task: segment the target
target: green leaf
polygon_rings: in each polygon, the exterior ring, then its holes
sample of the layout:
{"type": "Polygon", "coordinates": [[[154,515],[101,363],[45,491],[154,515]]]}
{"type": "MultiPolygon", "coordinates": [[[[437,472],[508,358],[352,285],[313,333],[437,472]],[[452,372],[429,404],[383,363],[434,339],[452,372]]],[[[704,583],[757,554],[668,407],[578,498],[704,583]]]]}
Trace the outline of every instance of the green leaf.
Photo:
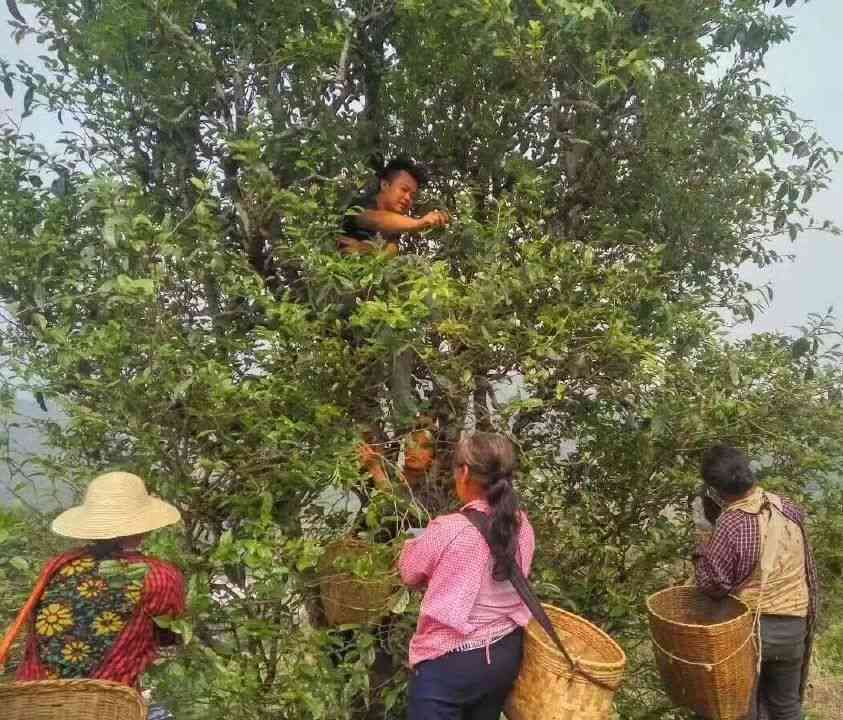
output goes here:
{"type": "Polygon", "coordinates": [[[106,246],[113,249],[117,247],[116,230],[116,221],[112,216],[106,219],[103,228],[103,239],[106,246]]]}
{"type": "Polygon", "coordinates": [[[30,565],[29,561],[24,558],[20,556],[14,556],[9,559],[9,564],[17,570],[22,572],[26,572],[30,569],[30,565]]]}
{"type": "Polygon", "coordinates": [[[47,326],[47,319],[43,314],[39,313],[33,313],[32,320],[37,327],[42,331],[46,330],[47,326]]]}
{"type": "Polygon", "coordinates": [[[26,24],[26,20],[20,11],[17,5],[16,0],[6,0],[6,4],[8,9],[10,13],[14,19],[21,23],[26,24]]]}
{"type": "Polygon", "coordinates": [[[400,615],[406,611],[410,600],[410,592],[405,588],[404,588],[396,594],[391,600],[390,605],[390,610],[393,614],[400,615]]]}
{"type": "Polygon", "coordinates": [[[4,89],[8,97],[11,98],[13,97],[14,87],[12,80],[7,74],[3,79],[3,83],[4,89]]]}
{"type": "Polygon", "coordinates": [[[23,117],[28,117],[31,113],[31,108],[34,98],[35,89],[33,85],[29,85],[24,96],[23,105],[24,108],[23,113],[23,117]]]}
{"type": "Polygon", "coordinates": [[[731,382],[733,386],[738,386],[740,383],[740,370],[737,364],[730,358],[728,361],[728,367],[729,377],[731,382]]]}

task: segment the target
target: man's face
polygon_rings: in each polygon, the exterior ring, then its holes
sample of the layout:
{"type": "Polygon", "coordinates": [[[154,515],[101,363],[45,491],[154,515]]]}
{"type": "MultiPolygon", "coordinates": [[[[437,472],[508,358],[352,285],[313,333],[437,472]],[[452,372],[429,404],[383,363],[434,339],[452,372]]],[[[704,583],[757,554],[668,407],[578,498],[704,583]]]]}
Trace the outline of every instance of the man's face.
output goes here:
{"type": "Polygon", "coordinates": [[[412,208],[415,196],[418,191],[418,184],[412,175],[402,170],[388,180],[386,179],[381,180],[379,193],[377,197],[379,209],[386,210],[404,215],[408,214],[412,208]]]}

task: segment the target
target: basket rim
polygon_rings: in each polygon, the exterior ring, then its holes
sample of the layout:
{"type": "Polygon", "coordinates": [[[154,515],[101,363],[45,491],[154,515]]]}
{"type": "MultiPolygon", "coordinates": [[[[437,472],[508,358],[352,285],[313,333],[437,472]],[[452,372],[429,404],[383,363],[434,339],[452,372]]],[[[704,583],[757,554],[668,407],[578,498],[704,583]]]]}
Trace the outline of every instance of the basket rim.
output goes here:
{"type": "Polygon", "coordinates": [[[656,597],[665,594],[674,592],[680,589],[690,589],[700,591],[693,586],[684,586],[680,585],[666,588],[648,596],[645,601],[647,611],[653,617],[666,624],[674,626],[689,628],[725,628],[730,625],[745,621],[747,615],[753,613],[748,605],[738,597],[732,594],[725,596],[734,600],[740,604],[745,610],[737,617],[718,623],[700,624],[702,623],[685,623],[670,619],[660,614],[653,609],[651,603],[656,597]]]}
{"type": "MultiPolygon", "coordinates": [[[[622,647],[610,636],[596,625],[583,617],[557,607],[548,603],[541,603],[544,608],[552,610],[554,614],[558,614],[570,619],[595,631],[601,636],[608,641],[611,646],[620,656],[619,660],[607,662],[593,660],[583,657],[575,657],[577,663],[590,669],[614,672],[623,671],[627,663],[627,657],[622,647]]],[[[543,628],[539,627],[539,632],[530,633],[531,637],[542,645],[544,649],[550,650],[554,653],[561,655],[560,651],[547,635],[543,628]]],[[[531,621],[536,619],[531,617],[531,621]]]]}
{"type": "Polygon", "coordinates": [[[5,683],[0,683],[0,693],[9,692],[48,690],[59,690],[65,688],[77,687],[82,690],[106,690],[119,693],[136,700],[146,706],[146,702],[136,689],[125,684],[115,681],[91,678],[61,678],[55,679],[16,681],[5,683]]]}

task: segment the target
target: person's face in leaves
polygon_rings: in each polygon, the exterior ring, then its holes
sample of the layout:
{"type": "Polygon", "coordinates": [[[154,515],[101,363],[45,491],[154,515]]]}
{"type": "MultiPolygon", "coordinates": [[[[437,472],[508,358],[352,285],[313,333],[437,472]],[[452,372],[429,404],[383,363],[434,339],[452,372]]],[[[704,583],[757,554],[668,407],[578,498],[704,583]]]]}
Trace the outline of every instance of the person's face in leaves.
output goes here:
{"type": "Polygon", "coordinates": [[[378,194],[378,203],[379,209],[386,210],[406,215],[412,209],[414,200],[419,188],[417,182],[411,174],[402,170],[389,179],[381,179],[380,190],[378,194]]]}

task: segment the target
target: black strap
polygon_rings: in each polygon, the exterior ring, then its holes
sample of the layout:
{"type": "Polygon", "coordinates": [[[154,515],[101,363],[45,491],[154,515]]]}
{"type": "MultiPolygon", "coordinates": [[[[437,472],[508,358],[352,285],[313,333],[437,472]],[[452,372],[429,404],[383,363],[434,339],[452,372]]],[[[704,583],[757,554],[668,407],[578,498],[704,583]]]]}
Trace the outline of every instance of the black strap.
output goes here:
{"type": "MultiPolygon", "coordinates": [[[[573,672],[577,672],[593,683],[597,685],[614,691],[615,687],[594,677],[580,667],[578,663],[571,657],[558,635],[551,621],[520,567],[514,556],[506,559],[508,578],[519,596],[527,606],[533,616],[542,627],[569,663],[573,672]]],[[[474,525],[491,549],[488,534],[488,526],[489,520],[486,514],[473,508],[462,509],[462,514],[474,525]]]]}

